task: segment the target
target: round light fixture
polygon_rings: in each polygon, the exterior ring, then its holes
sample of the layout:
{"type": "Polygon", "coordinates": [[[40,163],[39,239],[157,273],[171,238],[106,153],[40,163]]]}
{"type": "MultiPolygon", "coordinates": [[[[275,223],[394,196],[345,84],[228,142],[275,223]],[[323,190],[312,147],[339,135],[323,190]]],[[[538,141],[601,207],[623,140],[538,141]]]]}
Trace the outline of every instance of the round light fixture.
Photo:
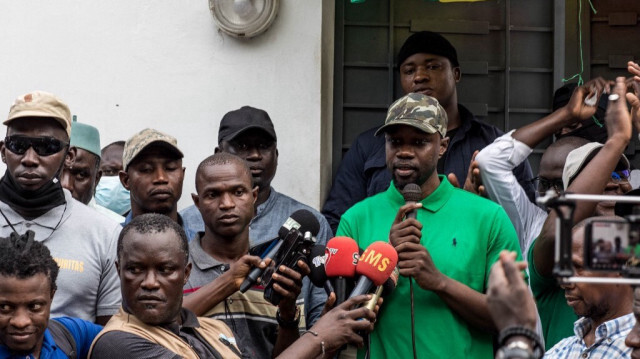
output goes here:
{"type": "Polygon", "coordinates": [[[254,37],[266,31],[276,18],[279,5],[279,0],[209,0],[210,10],[215,20],[222,31],[232,36],[242,38],[249,38],[254,37]]]}

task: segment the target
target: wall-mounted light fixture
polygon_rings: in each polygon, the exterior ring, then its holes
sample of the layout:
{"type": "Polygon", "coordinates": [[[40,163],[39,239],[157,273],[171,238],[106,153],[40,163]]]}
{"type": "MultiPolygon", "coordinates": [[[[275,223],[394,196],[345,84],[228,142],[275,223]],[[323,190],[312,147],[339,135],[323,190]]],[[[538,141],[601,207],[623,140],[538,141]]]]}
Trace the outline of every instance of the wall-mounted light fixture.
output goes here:
{"type": "Polygon", "coordinates": [[[267,30],[276,18],[279,5],[279,0],[209,0],[210,10],[215,20],[222,31],[232,36],[242,38],[249,38],[257,36],[267,30]]]}

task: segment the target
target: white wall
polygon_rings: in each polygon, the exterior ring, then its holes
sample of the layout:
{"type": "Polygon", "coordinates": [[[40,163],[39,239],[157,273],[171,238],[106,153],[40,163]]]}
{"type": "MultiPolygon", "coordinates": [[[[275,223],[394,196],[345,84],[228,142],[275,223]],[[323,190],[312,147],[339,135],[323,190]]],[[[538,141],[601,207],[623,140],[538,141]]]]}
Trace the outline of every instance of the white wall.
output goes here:
{"type": "Polygon", "coordinates": [[[189,193],[194,192],[194,173],[198,163],[214,151],[219,121],[226,112],[247,105],[265,109],[273,120],[279,140],[279,167],[273,184],[278,190],[317,208],[329,184],[330,152],[331,117],[333,34],[333,3],[320,0],[281,0],[278,18],[265,34],[250,40],[237,40],[219,32],[205,0],[162,1],[140,0],[85,1],[81,0],[31,1],[4,1],[0,7],[0,108],[6,114],[14,98],[31,90],[40,89],[54,93],[67,102],[79,121],[96,126],[101,132],[103,146],[116,140],[124,140],[147,126],[173,134],[184,153],[187,172],[180,208],[191,204],[189,193]],[[323,27],[323,14],[328,23],[323,27]]]}

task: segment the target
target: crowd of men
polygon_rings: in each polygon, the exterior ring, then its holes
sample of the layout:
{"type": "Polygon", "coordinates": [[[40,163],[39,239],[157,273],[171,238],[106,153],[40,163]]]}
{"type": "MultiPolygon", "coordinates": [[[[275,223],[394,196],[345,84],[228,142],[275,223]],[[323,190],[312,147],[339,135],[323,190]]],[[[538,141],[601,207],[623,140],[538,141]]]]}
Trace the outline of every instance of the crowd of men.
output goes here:
{"type": "Polygon", "coordinates": [[[228,112],[220,121],[216,150],[198,165],[192,206],[179,210],[184,178],[183,153],[174,137],[150,127],[102,148],[98,128],[75,121],[63,99],[39,90],[18,97],[10,108],[0,154],[7,168],[0,185],[0,358],[344,358],[357,356],[372,358],[588,358],[640,357],[640,289],[622,281],[620,272],[595,273],[583,260],[592,217],[616,220],[615,201],[577,201],[572,209],[572,265],[577,281],[558,280],[556,273],[558,214],[536,205],[536,197],[564,193],[623,195],[631,191],[631,165],[624,153],[635,129],[640,131],[640,65],[628,63],[629,78],[595,79],[579,85],[569,84],[556,91],[552,114],[506,134],[478,119],[457,100],[456,84],[462,77],[456,49],[440,34],[424,31],[409,36],[397,55],[398,75],[405,95],[390,105],[383,125],[361,133],[345,156],[321,213],[271,187],[278,164],[277,133],[267,111],[248,106],[228,112]],[[308,275],[318,263],[302,260],[275,268],[268,286],[260,281],[241,291],[249,272],[274,265],[271,249],[280,245],[281,231],[295,211],[307,211],[317,222],[316,245],[325,246],[333,236],[352,238],[362,250],[381,240],[389,243],[397,254],[397,283],[381,299],[368,293],[337,301],[336,293],[311,284],[308,275]],[[550,135],[557,140],[545,150],[535,179],[526,158],[550,135]],[[280,298],[273,303],[265,297],[270,289],[280,298]]]}

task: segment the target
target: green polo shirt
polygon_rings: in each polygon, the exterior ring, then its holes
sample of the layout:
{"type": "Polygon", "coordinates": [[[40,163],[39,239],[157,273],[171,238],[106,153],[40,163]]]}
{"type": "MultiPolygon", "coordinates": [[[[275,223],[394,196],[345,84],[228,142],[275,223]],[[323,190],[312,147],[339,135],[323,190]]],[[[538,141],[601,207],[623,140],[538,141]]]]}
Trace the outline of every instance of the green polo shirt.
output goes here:
{"type": "Polygon", "coordinates": [[[545,277],[539,274],[535,267],[533,256],[534,240],[531,245],[527,256],[528,260],[530,280],[530,286],[535,297],[544,337],[545,343],[545,347],[549,349],[566,337],[574,336],[574,324],[579,318],[567,303],[564,290],[559,285],[557,281],[554,277],[545,277]]]}
{"type": "MultiPolygon", "coordinates": [[[[417,210],[417,218],[423,225],[421,242],[428,250],[436,266],[443,274],[462,283],[479,292],[486,293],[491,267],[503,249],[520,252],[517,235],[504,210],[496,203],[452,186],[444,176],[439,176],[441,183],[435,191],[422,201],[423,207],[417,210]]],[[[438,295],[414,285],[416,346],[419,358],[493,358],[492,335],[472,327],[461,317],[452,311],[438,295]]],[[[371,358],[412,358],[410,302],[408,278],[400,277],[395,290],[390,296],[386,297],[371,337],[371,358]]],[[[392,183],[387,191],[368,198],[353,206],[342,216],[337,235],[354,238],[363,250],[373,241],[387,241],[392,224],[398,210],[406,201],[392,183]]],[[[359,357],[364,356],[361,349],[359,357]]]]}

